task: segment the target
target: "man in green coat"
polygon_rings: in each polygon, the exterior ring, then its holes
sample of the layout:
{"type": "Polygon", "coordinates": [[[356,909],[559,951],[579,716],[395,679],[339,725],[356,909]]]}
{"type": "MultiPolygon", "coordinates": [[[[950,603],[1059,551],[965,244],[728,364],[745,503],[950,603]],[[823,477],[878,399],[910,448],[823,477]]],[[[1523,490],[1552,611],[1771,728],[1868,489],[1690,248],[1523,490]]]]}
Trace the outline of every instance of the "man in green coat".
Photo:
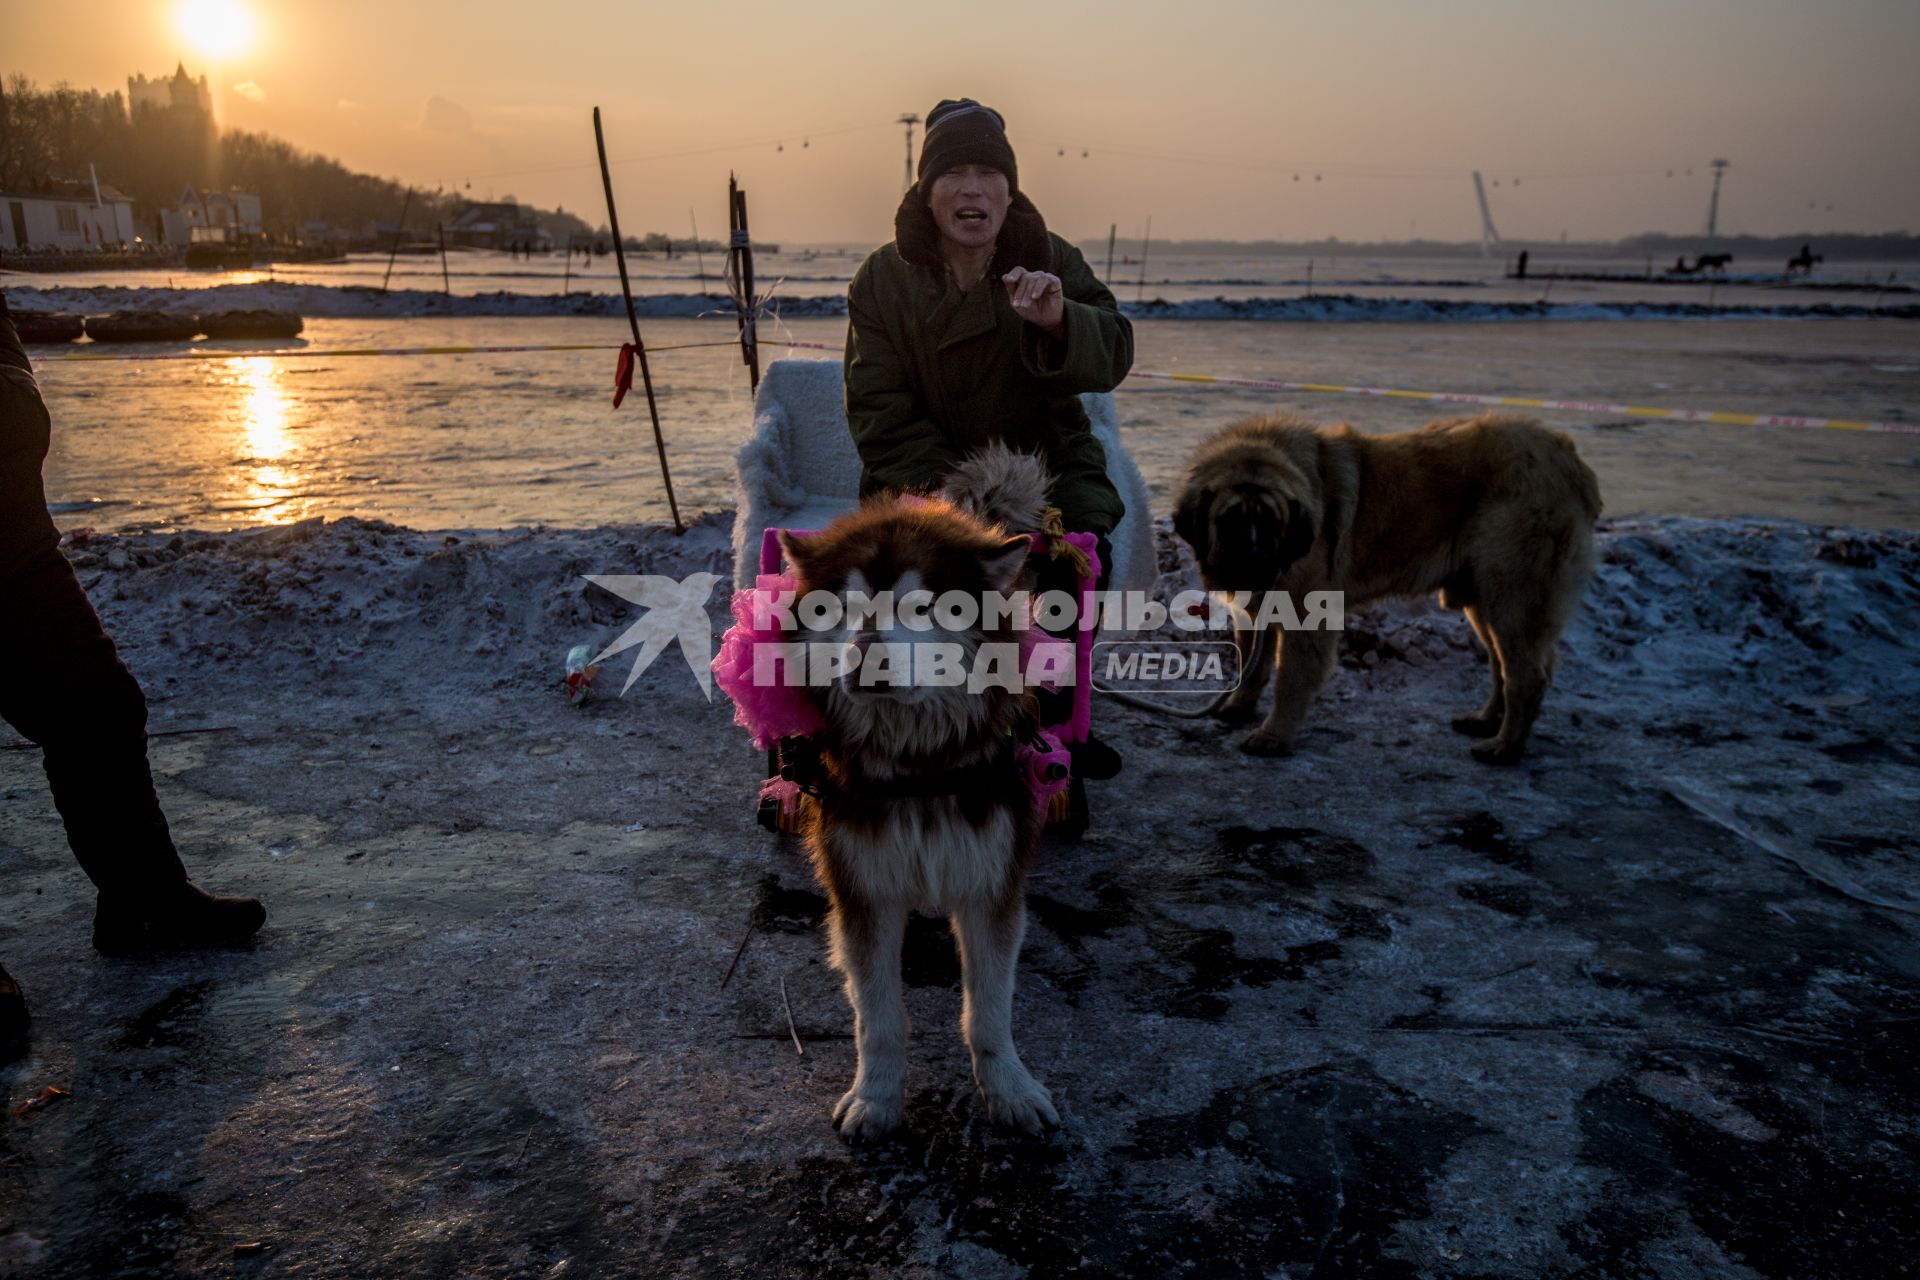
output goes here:
{"type": "Polygon", "coordinates": [[[1079,393],[1112,391],[1127,375],[1133,359],[1132,327],[1075,247],[1049,231],[1031,201],[1018,191],[1016,162],[1000,114],[969,99],[943,101],[929,113],[917,177],[895,215],[895,241],[874,251],[852,278],[844,365],[848,419],[864,467],[860,492],[931,490],[969,451],[994,439],[1042,457],[1055,481],[1050,494],[1067,530],[1095,533],[1104,544],[1126,509],[1105,471],[1104,449],[1092,433],[1079,393]]]}
{"type": "MultiPolygon", "coordinates": [[[[1018,189],[1017,165],[1000,114],[970,99],[944,100],[928,113],[916,180],[895,213],[895,241],[874,251],[851,280],[844,369],[848,420],[863,466],[861,493],[931,491],[972,450],[992,440],[1041,456],[1053,480],[1049,494],[1066,530],[1097,535],[1103,587],[1111,561],[1108,538],[1125,512],[1079,394],[1111,391],[1126,377],[1133,359],[1132,326],[1074,246],[1048,231],[1038,210],[1018,189]]],[[[1091,736],[1073,745],[1072,830],[1085,829],[1086,804],[1082,778],[1109,779],[1121,768],[1118,754],[1091,736]]]]}

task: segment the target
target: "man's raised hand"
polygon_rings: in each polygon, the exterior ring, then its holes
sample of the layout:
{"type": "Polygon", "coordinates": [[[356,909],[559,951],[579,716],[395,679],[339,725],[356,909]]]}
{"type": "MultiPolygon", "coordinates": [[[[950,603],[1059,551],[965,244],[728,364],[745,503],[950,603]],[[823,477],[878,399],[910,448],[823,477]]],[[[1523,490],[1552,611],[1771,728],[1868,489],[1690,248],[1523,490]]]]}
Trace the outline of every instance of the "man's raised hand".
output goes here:
{"type": "Polygon", "coordinates": [[[1064,295],[1060,278],[1050,273],[1030,271],[1017,266],[1001,278],[1017,314],[1057,338],[1065,336],[1064,295]]]}

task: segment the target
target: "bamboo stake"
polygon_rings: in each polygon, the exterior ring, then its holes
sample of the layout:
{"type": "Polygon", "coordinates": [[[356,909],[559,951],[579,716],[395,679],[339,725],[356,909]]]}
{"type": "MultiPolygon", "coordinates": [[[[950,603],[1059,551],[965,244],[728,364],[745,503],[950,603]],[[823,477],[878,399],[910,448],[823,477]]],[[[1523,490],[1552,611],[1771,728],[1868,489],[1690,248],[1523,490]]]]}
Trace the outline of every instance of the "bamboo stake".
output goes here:
{"type": "Polygon", "coordinates": [[[443,271],[443,291],[447,297],[451,297],[444,231],[444,222],[439,222],[436,226],[443,271]]]}
{"type": "Polygon", "coordinates": [[[596,105],[593,115],[597,151],[607,205],[614,250],[635,352],[641,373],[665,488],[677,534],[684,534],[685,528],[678,511],[670,474],[644,342],[641,337],[631,291],[605,147],[600,110],[596,105]]]}

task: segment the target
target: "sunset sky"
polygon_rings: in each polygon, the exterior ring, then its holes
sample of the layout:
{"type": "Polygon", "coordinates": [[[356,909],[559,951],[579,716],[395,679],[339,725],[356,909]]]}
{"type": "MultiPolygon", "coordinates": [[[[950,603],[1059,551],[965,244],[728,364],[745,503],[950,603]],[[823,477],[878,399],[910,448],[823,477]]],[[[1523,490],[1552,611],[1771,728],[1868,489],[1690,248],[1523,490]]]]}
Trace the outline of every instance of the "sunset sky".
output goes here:
{"type": "Polygon", "coordinates": [[[729,167],[751,192],[755,233],[771,241],[873,243],[888,236],[903,174],[902,111],[924,112],[941,96],[975,96],[1006,114],[1024,185],[1053,227],[1072,237],[1137,233],[1150,214],[1155,238],[1476,239],[1480,228],[1469,172],[1484,171],[1499,231],[1511,238],[1610,238],[1643,230],[1700,231],[1716,155],[1733,161],[1722,199],[1722,231],[1776,233],[1913,229],[1920,206],[1920,4],[1910,0],[1678,0],[1263,3],[782,4],[744,0],[727,5],[289,2],[278,0],[90,0],[83,6],[0,0],[7,15],[0,71],[122,92],[131,73],[207,72],[223,124],[268,132],[371,173],[603,216],[589,110],[604,108],[625,230],[685,233],[691,205],[706,236],[725,230],[722,197],[729,167]]]}

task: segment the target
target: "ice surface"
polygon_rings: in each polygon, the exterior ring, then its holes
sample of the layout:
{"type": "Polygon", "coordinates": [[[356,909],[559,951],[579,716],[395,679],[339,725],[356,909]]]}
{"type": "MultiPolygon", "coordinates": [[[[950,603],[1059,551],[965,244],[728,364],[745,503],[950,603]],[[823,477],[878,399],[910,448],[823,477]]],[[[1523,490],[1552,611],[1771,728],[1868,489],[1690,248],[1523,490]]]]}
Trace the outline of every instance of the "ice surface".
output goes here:
{"type": "MultiPolygon", "coordinates": [[[[897,1146],[849,1152],[826,1118],[852,1067],[848,1009],[823,956],[819,898],[802,858],[751,823],[761,759],[675,660],[652,668],[626,697],[568,710],[559,677],[567,648],[616,636],[633,614],[583,574],[727,572],[727,521],[710,517],[679,538],[657,525],[442,535],[351,519],[229,534],[99,538],[71,550],[154,707],[154,739],[158,784],[190,866],[208,884],[260,893],[272,915],[254,951],[107,962],[85,948],[90,908],[30,750],[0,750],[1,955],[35,1002],[33,1051],[0,1073],[9,1101],[61,1082],[75,1097],[24,1121],[0,1120],[0,1265],[71,1274],[226,1272],[239,1242],[270,1243],[265,1268],[310,1274],[1057,1275],[1395,1273],[1447,1276],[1896,1274],[1912,1255],[1914,975],[1920,563],[1915,536],[1768,520],[1613,519],[1528,760],[1508,771],[1475,764],[1445,718],[1480,701],[1485,674],[1457,617],[1401,605],[1355,617],[1343,663],[1290,759],[1248,759],[1220,729],[1098,703],[1098,730],[1126,756],[1122,777],[1094,787],[1091,838],[1045,849],[1034,871],[1015,1020],[1023,1055],[1060,1103],[1065,1130],[1044,1144],[1004,1140],[985,1129],[957,1034],[956,958],[939,922],[908,932],[909,1132],[897,1146]],[[756,930],[726,991],[718,987],[750,919],[756,930]],[[783,984],[808,1056],[787,1042],[783,984]]],[[[1167,587],[1191,571],[1162,530],[1167,587]]]]}

